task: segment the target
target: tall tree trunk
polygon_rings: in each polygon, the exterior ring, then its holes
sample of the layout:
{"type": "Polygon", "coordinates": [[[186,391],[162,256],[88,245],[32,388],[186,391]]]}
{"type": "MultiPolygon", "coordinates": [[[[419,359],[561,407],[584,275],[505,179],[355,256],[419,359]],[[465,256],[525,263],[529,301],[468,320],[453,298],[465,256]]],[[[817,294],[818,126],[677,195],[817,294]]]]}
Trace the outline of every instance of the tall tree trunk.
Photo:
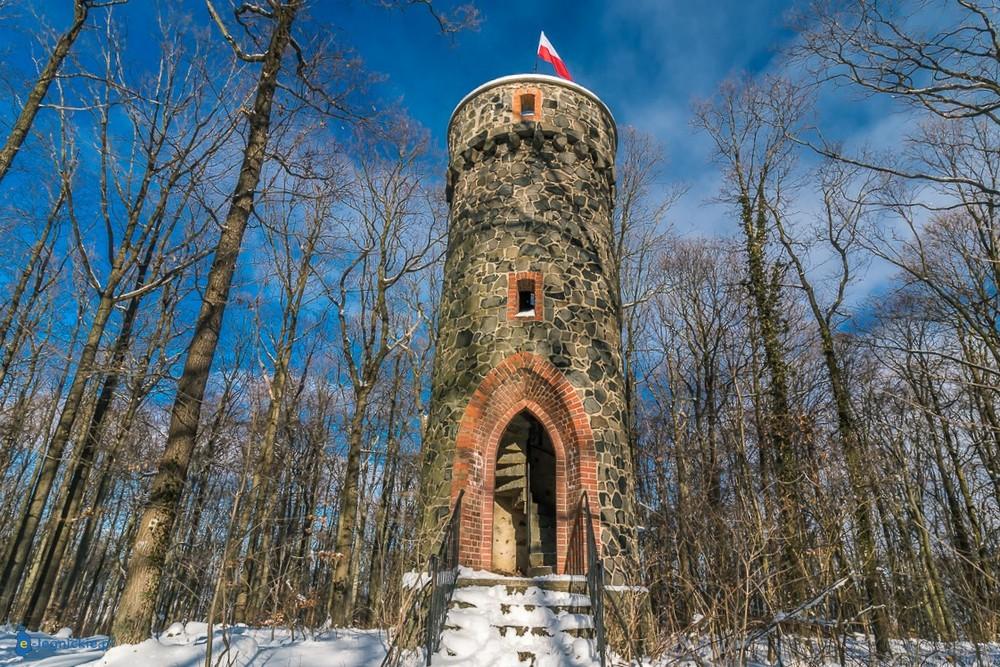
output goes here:
{"type": "Polygon", "coordinates": [[[250,114],[248,138],[238,179],[215,253],[202,303],[173,406],[167,441],[133,545],[124,591],[114,618],[113,636],[115,643],[139,643],[148,635],[159,590],[163,565],[196,439],[204,391],[217,346],[236,263],[260,178],[270,131],[271,112],[284,52],[291,38],[290,32],[299,4],[278,5],[268,48],[264,56],[253,108],[250,114]]]}
{"type": "MultiPolygon", "coordinates": [[[[890,654],[890,621],[878,566],[875,532],[872,517],[872,495],[876,492],[866,481],[863,441],[855,423],[849,392],[838,356],[829,319],[822,309],[805,268],[786,234],[782,219],[775,213],[775,221],[781,241],[795,269],[820,335],[821,349],[834,402],[841,445],[846,459],[848,479],[852,495],[852,511],[856,529],[856,540],[867,604],[872,611],[873,627],[878,655],[884,657],[890,654]]],[[[844,271],[845,282],[848,274],[846,267],[844,271]]]]}
{"type": "MultiPolygon", "coordinates": [[[[101,472],[91,509],[81,530],[81,536],[71,564],[58,583],[51,596],[49,604],[44,614],[43,624],[46,628],[67,625],[64,615],[73,584],[82,577],[84,564],[90,556],[96,534],[105,510],[104,504],[110,487],[113,483],[110,461],[106,461],[101,472]]],[[[79,625],[70,625],[70,627],[79,627],[79,625]]],[[[113,453],[106,458],[112,457],[113,453]]]]}
{"type": "MultiPolygon", "coordinates": [[[[7,617],[12,607],[16,585],[21,579],[45,507],[80,409],[86,385],[91,376],[100,344],[116,303],[115,292],[140,251],[133,241],[133,235],[140,222],[142,208],[152,184],[154,172],[151,167],[144,171],[138,187],[135,202],[129,211],[120,246],[110,257],[113,244],[109,246],[110,269],[104,286],[99,289],[99,300],[86,341],[79,355],[71,384],[61,408],[59,419],[42,461],[38,465],[27,503],[27,509],[22,515],[10,544],[4,556],[0,580],[8,583],[0,594],[0,618],[7,617]]],[[[154,227],[158,230],[167,202],[167,195],[182,173],[178,166],[172,173],[149,220],[149,225],[139,237],[148,241],[147,233],[154,227]]],[[[75,221],[72,189],[64,182],[63,189],[70,218],[75,221]]],[[[106,134],[101,148],[107,150],[106,134]]],[[[106,193],[102,193],[102,204],[107,202],[106,193]]],[[[106,122],[101,128],[106,132],[106,122]]],[[[64,181],[69,177],[64,173],[64,181]]]]}
{"type": "Polygon", "coordinates": [[[69,391],[65,400],[56,430],[38,467],[27,502],[27,508],[21,517],[6,555],[0,581],[8,582],[0,595],[0,618],[8,617],[14,597],[15,583],[22,577],[45,505],[49,497],[56,474],[61,463],[84,392],[85,386],[90,376],[101,338],[113,309],[114,302],[110,290],[106,289],[102,296],[85,344],[81,352],[69,391]]]}
{"type": "Polygon", "coordinates": [[[379,622],[385,620],[376,615],[381,607],[387,555],[389,549],[390,529],[390,501],[395,496],[396,472],[398,467],[399,441],[396,432],[396,418],[402,381],[402,375],[400,371],[400,357],[396,356],[393,365],[393,387],[391,395],[386,428],[387,439],[380,498],[376,518],[376,534],[374,540],[369,574],[368,597],[368,623],[379,622]]]}
{"type": "Polygon", "coordinates": [[[66,32],[61,35],[46,64],[34,85],[23,108],[17,118],[4,145],[0,150],[0,182],[2,182],[27,135],[50,85],[55,78],[62,64],[80,33],[86,21],[90,7],[91,0],[75,0],[73,20],[66,32]]]}
{"type": "MultiPolygon", "coordinates": [[[[112,350],[110,362],[110,371],[105,377],[90,420],[81,450],[75,458],[75,464],[70,474],[69,491],[61,506],[54,509],[50,521],[51,539],[38,557],[39,576],[29,597],[23,620],[24,624],[31,628],[39,628],[62,562],[71,532],[66,528],[76,520],[82,503],[87,480],[98,450],[100,437],[104,423],[119,383],[127,352],[131,342],[132,332],[142,299],[137,297],[130,300],[124,316],[121,329],[112,350]]],[[[154,253],[155,239],[148,246],[135,280],[135,289],[140,289],[145,283],[145,277],[154,253]]]]}
{"type": "MultiPolygon", "coordinates": [[[[105,447],[105,461],[100,481],[78,545],[74,559],[59,588],[51,595],[44,623],[47,627],[56,624],[65,625],[63,616],[75,583],[81,579],[90,554],[91,547],[99,530],[105,510],[105,496],[114,485],[112,462],[124,446],[147,393],[141,387],[142,381],[138,380],[135,387],[130,391],[124,413],[119,420],[118,431],[115,440],[110,447],[105,447]]],[[[172,305],[167,305],[171,298],[165,290],[161,299],[161,313],[157,328],[159,332],[157,344],[148,344],[141,361],[137,366],[137,376],[141,378],[147,375],[158,347],[162,348],[169,339],[168,331],[172,318],[172,305]]]]}
{"type": "Polygon", "coordinates": [[[780,335],[781,317],[778,311],[780,292],[776,276],[769,274],[765,251],[767,224],[764,188],[768,174],[765,170],[759,177],[755,192],[744,191],[741,195],[741,213],[748,267],[748,287],[755,309],[755,320],[764,354],[763,361],[768,373],[767,393],[769,400],[768,413],[764,420],[765,438],[768,443],[768,457],[773,466],[778,492],[778,520],[782,542],[781,552],[785,570],[785,602],[801,601],[808,570],[803,561],[806,527],[801,511],[799,494],[800,474],[799,457],[792,445],[793,422],[788,394],[788,368],[780,335]]]}
{"type": "Polygon", "coordinates": [[[331,608],[334,625],[347,626],[353,618],[350,574],[353,557],[353,548],[358,509],[360,476],[364,429],[364,415],[367,410],[370,393],[370,385],[367,379],[357,394],[348,431],[348,452],[338,520],[335,548],[337,559],[333,574],[331,608]]]}
{"type": "Polygon", "coordinates": [[[4,360],[3,367],[0,371],[0,385],[3,384],[9,364],[7,357],[17,353],[15,344],[6,345],[7,335],[16,316],[22,298],[27,288],[31,275],[35,273],[44,251],[47,247],[59,213],[65,200],[65,192],[66,182],[63,178],[58,198],[53,205],[47,218],[41,234],[30,250],[27,264],[20,274],[19,278],[5,304],[6,311],[0,323],[0,343],[3,347],[3,354],[4,360]]]}

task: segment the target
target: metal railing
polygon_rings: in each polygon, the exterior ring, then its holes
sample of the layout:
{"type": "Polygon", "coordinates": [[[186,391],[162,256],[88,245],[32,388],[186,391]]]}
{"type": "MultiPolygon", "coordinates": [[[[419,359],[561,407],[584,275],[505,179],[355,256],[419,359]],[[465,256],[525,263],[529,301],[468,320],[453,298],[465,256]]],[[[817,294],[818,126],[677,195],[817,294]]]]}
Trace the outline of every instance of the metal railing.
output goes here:
{"type": "Polygon", "coordinates": [[[591,608],[594,625],[596,649],[599,657],[601,667],[606,667],[606,653],[604,615],[604,566],[598,554],[593,526],[593,519],[586,490],[584,491],[575,517],[569,542],[565,572],[569,574],[586,576],[587,589],[591,603],[591,608]]]}
{"type": "Polygon", "coordinates": [[[458,579],[461,512],[464,490],[459,493],[444,530],[438,550],[429,557],[426,570],[429,578],[406,611],[400,627],[381,664],[382,667],[394,667],[401,664],[405,648],[423,644],[425,665],[430,665],[433,654],[438,650],[450,602],[458,579]]]}
{"type": "Polygon", "coordinates": [[[431,587],[430,598],[426,620],[425,649],[425,664],[430,665],[432,656],[439,648],[441,636],[453,592],[458,578],[459,556],[459,535],[462,501],[464,494],[463,489],[459,494],[446,528],[438,553],[430,557],[428,570],[431,576],[431,587]]]}

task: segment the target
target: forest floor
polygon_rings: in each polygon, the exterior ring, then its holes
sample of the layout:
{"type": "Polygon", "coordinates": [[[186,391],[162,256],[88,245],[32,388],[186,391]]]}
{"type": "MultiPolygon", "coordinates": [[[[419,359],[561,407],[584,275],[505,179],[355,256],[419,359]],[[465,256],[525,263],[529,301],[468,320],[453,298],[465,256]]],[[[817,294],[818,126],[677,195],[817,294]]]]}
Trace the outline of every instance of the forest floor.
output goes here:
{"type": "MultiPolygon", "coordinates": [[[[26,635],[9,626],[0,626],[0,666],[25,665],[36,667],[200,667],[204,664],[207,626],[203,623],[177,623],[157,638],[135,645],[120,646],[107,650],[107,637],[73,638],[67,628],[54,635],[33,632],[26,635]],[[30,651],[16,650],[20,639],[31,640],[30,651]]],[[[303,637],[298,632],[294,641],[287,630],[235,627],[228,631],[229,650],[226,654],[226,641],[218,629],[213,634],[213,664],[240,667],[378,667],[386,653],[385,632],[375,630],[344,629],[319,632],[303,637]]],[[[894,659],[882,664],[902,667],[912,665],[939,666],[1000,667],[1000,643],[975,646],[967,643],[937,644],[920,640],[893,641],[894,659]]],[[[643,662],[642,667],[699,667],[734,664],[730,660],[714,661],[709,644],[693,641],[671,648],[663,658],[643,662]]],[[[783,664],[792,667],[832,667],[841,663],[828,650],[808,650],[804,642],[793,648],[786,643],[783,664]]],[[[869,665],[867,643],[860,636],[847,640],[844,665],[869,665]]],[[[748,652],[746,665],[764,667],[771,664],[766,658],[766,646],[762,644],[748,652]]]]}
{"type": "Polygon", "coordinates": [[[874,649],[872,638],[859,634],[851,634],[836,641],[796,638],[785,635],[781,643],[781,660],[768,658],[767,640],[757,641],[740,652],[740,641],[714,642],[703,637],[691,636],[666,647],[661,658],[649,661],[643,661],[641,667],[694,667],[744,665],[751,667],[770,667],[778,664],[787,667],[834,667],[841,665],[852,667],[1000,667],[1000,643],[975,644],[968,642],[939,643],[916,638],[891,640],[891,658],[878,661],[872,659],[874,649]]]}
{"type": "MultiPolygon", "coordinates": [[[[34,667],[73,667],[84,665],[98,667],[200,667],[204,664],[207,632],[206,623],[173,624],[158,638],[148,640],[138,645],[125,645],[107,649],[107,638],[102,636],[74,640],[66,629],[56,635],[28,632],[33,647],[22,655],[17,650],[18,632],[10,626],[0,627],[0,665],[30,665],[34,667]]],[[[297,633],[293,641],[289,631],[235,627],[228,631],[229,650],[226,654],[226,640],[218,629],[213,634],[213,664],[243,667],[378,667],[386,653],[385,634],[379,631],[346,629],[321,632],[304,637],[297,633]]]]}

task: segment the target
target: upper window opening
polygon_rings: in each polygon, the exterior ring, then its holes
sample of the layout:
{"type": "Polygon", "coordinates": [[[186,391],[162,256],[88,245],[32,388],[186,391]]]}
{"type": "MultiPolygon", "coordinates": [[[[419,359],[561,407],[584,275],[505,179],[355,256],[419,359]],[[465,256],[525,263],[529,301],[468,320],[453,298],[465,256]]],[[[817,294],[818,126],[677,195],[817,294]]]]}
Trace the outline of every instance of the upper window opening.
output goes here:
{"type": "Polygon", "coordinates": [[[533,117],[535,114],[535,94],[522,94],[520,97],[521,117],[533,117]]]}
{"type": "Polygon", "coordinates": [[[514,90],[512,94],[512,102],[511,106],[513,114],[513,118],[515,122],[520,121],[541,122],[543,113],[542,105],[543,99],[541,89],[534,87],[527,87],[514,90]]]}

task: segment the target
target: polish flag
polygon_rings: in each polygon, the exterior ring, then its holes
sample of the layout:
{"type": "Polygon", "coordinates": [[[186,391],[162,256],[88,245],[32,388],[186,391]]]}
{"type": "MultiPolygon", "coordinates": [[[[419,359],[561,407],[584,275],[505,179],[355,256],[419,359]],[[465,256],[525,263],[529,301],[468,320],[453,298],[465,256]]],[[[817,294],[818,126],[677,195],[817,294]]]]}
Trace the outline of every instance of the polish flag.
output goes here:
{"type": "Polygon", "coordinates": [[[543,60],[553,65],[558,75],[563,78],[572,81],[570,74],[563,61],[559,56],[555,49],[542,31],[541,33],[538,48],[537,56],[543,60]]]}

